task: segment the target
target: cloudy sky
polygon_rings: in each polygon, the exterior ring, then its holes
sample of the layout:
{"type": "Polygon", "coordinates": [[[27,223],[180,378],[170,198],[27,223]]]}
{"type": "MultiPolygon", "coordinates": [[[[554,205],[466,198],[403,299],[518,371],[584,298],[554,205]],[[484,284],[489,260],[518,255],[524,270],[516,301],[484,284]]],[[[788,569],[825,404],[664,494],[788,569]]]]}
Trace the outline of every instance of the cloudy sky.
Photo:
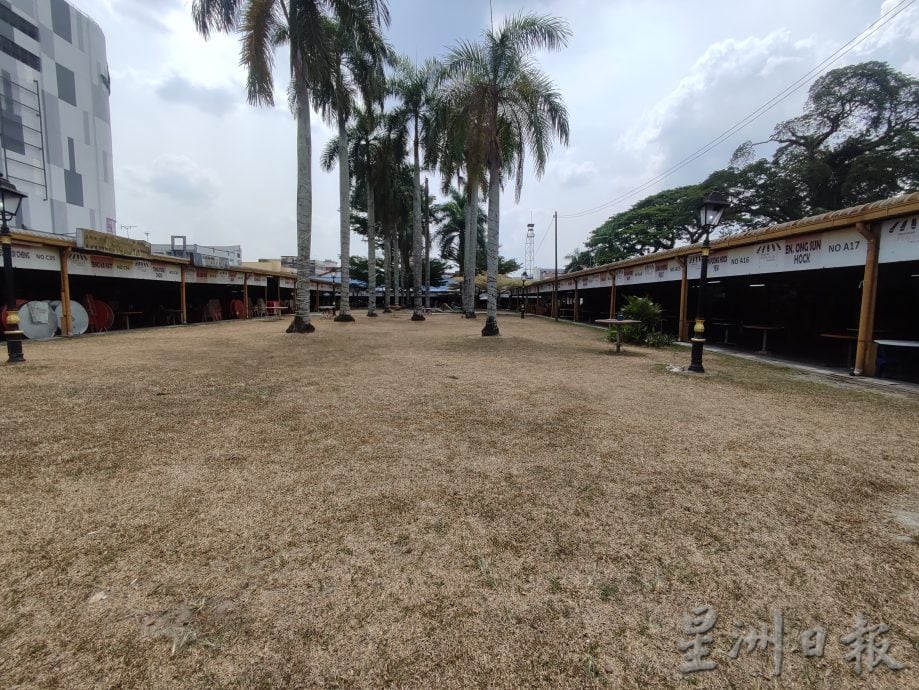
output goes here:
{"type": "MultiPolygon", "coordinates": [[[[523,259],[526,222],[536,223],[538,266],[552,266],[551,215],[559,211],[559,261],[611,214],[660,189],[698,181],[715,169],[724,167],[737,144],[767,139],[775,122],[799,114],[807,89],[802,89],[706,155],[645,190],[591,214],[564,218],[618,199],[672,167],[771,99],[904,0],[750,0],[744,3],[722,0],[494,0],[494,21],[524,9],[567,17],[575,34],[566,51],[538,57],[565,97],[571,122],[571,146],[556,148],[542,180],[528,172],[520,204],[514,204],[510,189],[501,207],[501,254],[523,259]]],[[[171,234],[186,234],[192,243],[242,245],[245,260],[295,253],[295,125],[285,102],[287,81],[283,68],[277,71],[278,106],[273,109],[248,106],[236,37],[216,36],[206,42],[193,31],[189,0],[69,0],[99,23],[106,36],[112,84],[112,118],[118,224],[136,226],[130,236],[165,242],[171,234]]],[[[412,57],[442,56],[457,39],[475,39],[489,23],[489,0],[390,0],[392,23],[387,35],[399,52],[412,57]]],[[[919,73],[919,1],[905,0],[905,10],[830,67],[877,58],[913,75],[919,73]]],[[[314,163],[314,258],[338,258],[337,173],[322,173],[314,163]]],[[[332,132],[316,118],[313,123],[313,151],[320,150],[332,132]]],[[[352,254],[367,251],[360,238],[352,238],[352,254]]]]}

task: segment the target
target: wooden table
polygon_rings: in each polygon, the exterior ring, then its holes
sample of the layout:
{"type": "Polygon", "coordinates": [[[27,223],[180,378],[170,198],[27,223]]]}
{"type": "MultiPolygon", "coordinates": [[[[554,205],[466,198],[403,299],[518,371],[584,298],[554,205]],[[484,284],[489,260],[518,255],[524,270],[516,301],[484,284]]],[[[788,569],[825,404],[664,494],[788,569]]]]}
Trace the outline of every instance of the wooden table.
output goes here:
{"type": "Polygon", "coordinates": [[[760,351],[756,351],[755,354],[768,355],[769,354],[767,347],[767,337],[769,331],[783,330],[785,326],[765,325],[760,325],[742,324],[741,328],[753,330],[760,330],[763,332],[762,339],[762,346],[760,351]]]}
{"type": "Polygon", "coordinates": [[[280,320],[282,312],[284,308],[283,306],[265,306],[267,313],[265,320],[280,320]]]}
{"type": "Polygon", "coordinates": [[[729,345],[733,343],[729,343],[729,329],[737,324],[736,323],[720,320],[716,321],[711,321],[712,325],[724,327],[724,338],[721,344],[729,345]]]}
{"type": "Polygon", "coordinates": [[[601,319],[594,322],[600,324],[608,324],[612,330],[614,326],[616,329],[616,351],[618,354],[621,350],[621,327],[624,325],[631,325],[640,324],[641,322],[637,320],[623,319],[622,320],[616,319],[601,319]]]}
{"type": "Polygon", "coordinates": [[[336,306],[320,306],[319,310],[323,317],[331,319],[336,315],[336,306]]]}
{"type": "Polygon", "coordinates": [[[143,313],[142,311],[121,311],[117,314],[124,317],[125,325],[125,330],[130,330],[130,316],[135,315],[139,315],[143,313]]]}
{"type": "Polygon", "coordinates": [[[854,347],[857,340],[857,335],[847,332],[845,333],[831,332],[821,333],[820,337],[839,340],[844,340],[848,342],[847,359],[847,366],[851,369],[854,365],[854,347]]]}
{"type": "Polygon", "coordinates": [[[881,377],[884,369],[891,360],[887,357],[881,356],[881,352],[880,348],[888,348],[892,347],[905,348],[919,348],[919,341],[914,340],[892,339],[877,339],[873,342],[879,346],[879,350],[877,360],[878,364],[876,373],[877,377],[881,377]]]}

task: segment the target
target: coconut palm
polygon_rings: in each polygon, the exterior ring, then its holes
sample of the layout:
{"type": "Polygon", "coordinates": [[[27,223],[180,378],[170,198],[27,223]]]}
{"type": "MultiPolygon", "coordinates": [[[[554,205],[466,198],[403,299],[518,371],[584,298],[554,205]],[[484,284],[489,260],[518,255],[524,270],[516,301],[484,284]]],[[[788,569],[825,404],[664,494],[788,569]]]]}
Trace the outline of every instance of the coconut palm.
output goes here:
{"type": "Polygon", "coordinates": [[[297,279],[296,283],[297,311],[287,332],[306,333],[316,330],[310,322],[310,263],[312,216],[312,200],[310,114],[310,90],[332,80],[329,39],[322,18],[331,17],[338,20],[360,43],[379,33],[380,27],[389,23],[387,0],[193,0],[192,15],[197,29],[206,39],[212,32],[241,33],[241,63],[247,71],[247,93],[250,104],[270,106],[274,104],[273,62],[275,48],[289,45],[290,103],[297,122],[297,279]]]}
{"type": "Polygon", "coordinates": [[[497,320],[497,287],[500,199],[503,174],[512,166],[516,182],[515,197],[518,202],[522,188],[525,154],[530,152],[537,177],[542,175],[555,137],[567,146],[569,134],[568,115],[561,96],[550,79],[542,72],[531,58],[530,53],[537,49],[557,50],[566,45],[572,31],[564,20],[545,15],[521,14],[508,19],[501,27],[484,32],[483,43],[462,42],[450,52],[446,61],[447,87],[450,102],[464,104],[470,114],[468,120],[477,131],[469,140],[482,142],[488,181],[487,291],[488,295],[488,315],[482,335],[499,335],[497,320]]]}
{"type": "Polygon", "coordinates": [[[391,114],[391,124],[411,136],[413,149],[412,249],[413,287],[413,311],[412,320],[424,320],[422,305],[422,248],[423,244],[422,213],[421,158],[422,139],[429,140],[433,132],[436,107],[436,91],[442,72],[442,65],[431,58],[419,67],[403,57],[396,64],[396,70],[390,81],[390,92],[399,100],[399,104],[391,114]]]}

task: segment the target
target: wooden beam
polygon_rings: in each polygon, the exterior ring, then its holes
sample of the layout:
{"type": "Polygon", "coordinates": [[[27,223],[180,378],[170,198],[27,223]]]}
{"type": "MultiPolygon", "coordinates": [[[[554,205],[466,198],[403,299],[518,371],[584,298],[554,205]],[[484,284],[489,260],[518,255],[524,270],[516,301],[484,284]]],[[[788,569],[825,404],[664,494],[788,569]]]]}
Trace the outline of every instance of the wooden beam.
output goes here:
{"type": "Polygon", "coordinates": [[[683,342],[688,341],[689,337],[688,331],[689,325],[687,316],[688,308],[688,272],[687,261],[685,257],[680,257],[677,259],[681,267],[680,305],[679,310],[679,340],[683,342]]]}
{"type": "Polygon", "coordinates": [[[250,274],[245,272],[244,277],[244,304],[245,318],[248,319],[250,314],[250,309],[248,291],[248,281],[250,274]]]}
{"type": "Polygon", "coordinates": [[[866,227],[864,223],[858,223],[856,227],[867,240],[866,260],[863,277],[857,345],[854,369],[852,373],[857,376],[866,375],[871,376],[875,375],[876,349],[873,339],[877,288],[877,276],[879,241],[879,227],[877,223],[873,228],[866,227]]]}
{"type": "Polygon", "coordinates": [[[181,321],[183,325],[187,324],[187,312],[186,289],[186,282],[185,269],[183,266],[181,270],[180,291],[180,299],[181,321]]]}
{"type": "Polygon", "coordinates": [[[609,273],[611,280],[611,287],[609,311],[609,318],[611,319],[615,318],[616,296],[616,282],[615,271],[611,270],[610,269],[609,273]]]}
{"type": "Polygon", "coordinates": [[[61,305],[63,320],[61,327],[62,335],[68,337],[73,335],[73,331],[69,277],[69,256],[71,252],[71,248],[59,247],[59,256],[61,271],[60,275],[61,285],[61,305]]]}
{"type": "Polygon", "coordinates": [[[574,279],[574,298],[573,319],[575,322],[579,322],[579,290],[578,279],[576,276],[574,279]]]}

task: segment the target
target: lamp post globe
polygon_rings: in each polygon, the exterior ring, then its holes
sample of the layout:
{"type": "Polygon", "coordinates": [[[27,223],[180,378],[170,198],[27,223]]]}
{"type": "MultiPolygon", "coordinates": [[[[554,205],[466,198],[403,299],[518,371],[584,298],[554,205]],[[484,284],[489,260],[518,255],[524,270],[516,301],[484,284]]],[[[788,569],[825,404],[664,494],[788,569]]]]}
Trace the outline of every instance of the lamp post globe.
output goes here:
{"type": "Polygon", "coordinates": [[[705,340],[704,315],[706,303],[708,261],[710,250],[710,231],[720,223],[723,213],[730,205],[726,196],[721,191],[713,191],[706,195],[698,207],[700,226],[704,232],[704,237],[701,250],[701,258],[699,290],[697,301],[696,315],[692,338],[691,361],[688,369],[693,372],[704,373],[704,369],[702,359],[705,340]]]}
{"type": "Polygon", "coordinates": [[[6,321],[2,324],[6,341],[9,362],[14,363],[24,361],[22,346],[22,333],[19,327],[19,320],[16,304],[14,276],[12,261],[12,237],[8,224],[18,214],[21,202],[26,195],[18,191],[14,184],[4,177],[0,175],[0,243],[2,247],[4,282],[7,312],[6,321]]]}

